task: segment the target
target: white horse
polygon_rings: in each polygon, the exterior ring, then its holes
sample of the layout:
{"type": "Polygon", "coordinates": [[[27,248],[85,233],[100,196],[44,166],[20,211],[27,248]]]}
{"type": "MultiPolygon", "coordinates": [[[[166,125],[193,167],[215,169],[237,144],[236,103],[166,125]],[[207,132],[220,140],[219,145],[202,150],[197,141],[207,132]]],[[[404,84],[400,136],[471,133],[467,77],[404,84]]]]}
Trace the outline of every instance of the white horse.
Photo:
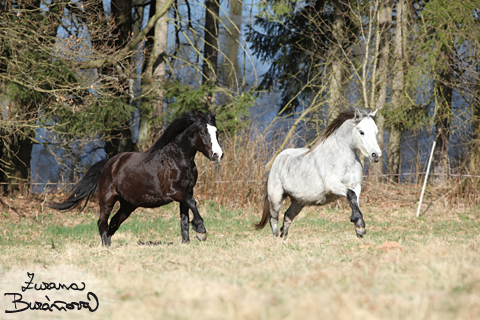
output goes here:
{"type": "Polygon", "coordinates": [[[359,151],[364,156],[375,162],[380,160],[382,153],[376,138],[378,129],[374,121],[378,110],[371,112],[355,109],[341,113],[328,127],[312,148],[296,148],[283,150],[275,159],[271,168],[267,183],[267,192],[261,221],[254,225],[256,229],[263,229],[269,220],[274,237],[278,237],[278,222],[279,210],[284,199],[289,196],[291,200],[291,205],[285,213],[283,226],[281,230],[281,237],[287,237],[289,226],[305,205],[324,205],[337,199],[341,196],[347,197],[352,209],[351,221],[355,225],[357,236],[361,237],[366,234],[363,216],[359,208],[358,200],[361,193],[362,165],[355,151],[359,151]]]}

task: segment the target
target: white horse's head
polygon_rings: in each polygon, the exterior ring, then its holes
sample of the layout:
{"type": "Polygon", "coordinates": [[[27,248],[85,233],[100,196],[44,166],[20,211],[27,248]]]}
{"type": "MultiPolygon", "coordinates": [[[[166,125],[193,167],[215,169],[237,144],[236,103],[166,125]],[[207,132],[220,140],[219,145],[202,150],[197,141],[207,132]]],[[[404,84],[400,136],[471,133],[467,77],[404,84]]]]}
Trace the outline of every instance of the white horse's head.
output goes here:
{"type": "Polygon", "coordinates": [[[377,162],[381,159],[382,153],[377,141],[377,137],[378,129],[373,119],[375,118],[378,112],[378,109],[373,112],[369,113],[365,117],[359,110],[355,110],[355,115],[352,120],[354,124],[354,129],[353,136],[354,134],[355,147],[360,150],[362,154],[370,159],[370,161],[377,162]]]}

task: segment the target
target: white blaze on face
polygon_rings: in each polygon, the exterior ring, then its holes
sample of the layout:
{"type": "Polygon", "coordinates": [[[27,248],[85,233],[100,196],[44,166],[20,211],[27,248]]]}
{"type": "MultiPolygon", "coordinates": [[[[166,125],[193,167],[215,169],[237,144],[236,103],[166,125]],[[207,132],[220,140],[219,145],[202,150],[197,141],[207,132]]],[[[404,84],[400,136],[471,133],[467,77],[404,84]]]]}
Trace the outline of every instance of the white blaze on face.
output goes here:
{"type": "Polygon", "coordinates": [[[207,129],[209,133],[211,138],[212,150],[213,154],[217,154],[219,160],[220,159],[222,158],[223,152],[217,140],[217,136],[216,131],[217,133],[217,128],[211,125],[207,124],[207,129]]]}

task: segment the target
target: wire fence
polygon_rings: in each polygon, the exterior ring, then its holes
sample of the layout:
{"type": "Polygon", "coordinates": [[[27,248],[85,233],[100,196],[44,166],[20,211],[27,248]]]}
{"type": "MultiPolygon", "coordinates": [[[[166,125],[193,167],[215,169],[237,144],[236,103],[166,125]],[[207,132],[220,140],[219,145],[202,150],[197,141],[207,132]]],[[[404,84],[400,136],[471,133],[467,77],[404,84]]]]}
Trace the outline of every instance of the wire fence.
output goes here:
{"type": "MultiPolygon", "coordinates": [[[[19,185],[42,186],[56,186],[58,187],[75,185],[78,182],[29,182],[31,183],[23,182],[0,182],[0,185],[19,185]]],[[[376,178],[381,177],[385,178],[389,177],[406,176],[417,176],[425,175],[427,172],[421,172],[417,173],[412,173],[392,174],[370,175],[363,175],[363,178],[376,178]]],[[[266,182],[267,179],[258,180],[257,178],[253,180],[227,180],[211,181],[208,183],[253,183],[266,182]]],[[[448,174],[430,173],[430,176],[442,176],[455,177],[476,178],[480,178],[480,175],[460,174],[448,174]]],[[[206,182],[198,181],[197,184],[203,184],[206,182]]]]}

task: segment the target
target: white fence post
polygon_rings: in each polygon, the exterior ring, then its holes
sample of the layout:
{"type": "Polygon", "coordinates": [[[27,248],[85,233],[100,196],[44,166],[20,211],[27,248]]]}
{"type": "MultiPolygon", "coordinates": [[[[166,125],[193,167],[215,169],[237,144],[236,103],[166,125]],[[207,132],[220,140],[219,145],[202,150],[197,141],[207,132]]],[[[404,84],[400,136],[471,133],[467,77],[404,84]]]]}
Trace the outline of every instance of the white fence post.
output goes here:
{"type": "Polygon", "coordinates": [[[436,141],[434,140],[431,152],[429,161],[427,167],[426,174],[422,190],[418,207],[416,215],[416,217],[419,217],[421,209],[424,193],[426,186],[429,174],[431,164],[433,156],[434,148],[435,150],[436,141]]]}

